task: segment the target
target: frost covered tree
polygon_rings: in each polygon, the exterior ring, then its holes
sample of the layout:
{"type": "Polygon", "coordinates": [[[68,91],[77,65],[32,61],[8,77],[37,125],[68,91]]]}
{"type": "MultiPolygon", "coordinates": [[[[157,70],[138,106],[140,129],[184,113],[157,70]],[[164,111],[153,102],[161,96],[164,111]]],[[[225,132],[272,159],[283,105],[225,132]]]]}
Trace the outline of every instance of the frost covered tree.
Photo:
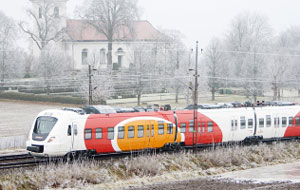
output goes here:
{"type": "Polygon", "coordinates": [[[34,72],[36,76],[41,77],[44,79],[44,83],[46,86],[46,94],[50,94],[52,86],[53,87],[63,86],[70,69],[71,62],[69,58],[64,53],[60,51],[57,51],[52,47],[49,46],[45,48],[44,47],[43,52],[35,62],[35,64],[33,67],[33,72],[34,72]]]}
{"type": "MultiPolygon", "coordinates": [[[[151,77],[147,77],[147,75],[150,76],[154,73],[151,73],[151,72],[153,64],[151,57],[151,51],[149,51],[151,48],[149,44],[148,45],[141,43],[143,44],[135,44],[133,48],[133,58],[134,62],[132,66],[130,74],[131,74],[133,81],[134,79],[135,92],[137,96],[137,105],[140,106],[141,104],[141,99],[142,95],[145,91],[150,89],[150,85],[152,81],[151,77]]],[[[154,81],[156,84],[157,86],[157,81],[154,81]]]]}
{"type": "Polygon", "coordinates": [[[261,15],[257,14],[246,13],[242,13],[234,18],[232,22],[231,27],[226,37],[226,46],[231,54],[229,58],[233,63],[233,77],[236,77],[240,79],[237,84],[242,85],[245,90],[246,97],[252,96],[255,102],[258,95],[262,94],[263,90],[263,83],[262,83],[266,61],[265,57],[263,54],[266,50],[272,38],[272,30],[268,22],[267,18],[261,15]]]}
{"type": "Polygon", "coordinates": [[[5,79],[10,77],[12,73],[17,71],[12,68],[14,62],[15,54],[15,44],[17,36],[17,31],[16,26],[13,20],[5,15],[4,13],[0,12],[0,81],[4,81],[5,79]]]}
{"type": "Polygon", "coordinates": [[[64,19],[60,18],[59,12],[55,11],[56,6],[53,1],[32,1],[39,8],[37,12],[34,8],[27,10],[28,16],[31,22],[31,25],[23,21],[19,23],[21,30],[30,38],[37,48],[32,49],[39,49],[38,58],[35,62],[36,63],[34,69],[35,75],[43,77],[46,85],[47,94],[50,94],[50,89],[54,84],[55,79],[59,76],[63,75],[66,76],[66,70],[68,70],[70,65],[69,59],[61,52],[57,48],[55,42],[60,41],[64,38],[65,34],[64,19]]]}
{"type": "Polygon", "coordinates": [[[182,41],[184,37],[182,33],[180,31],[176,30],[164,30],[162,35],[162,40],[168,48],[164,51],[165,55],[165,61],[164,65],[165,71],[165,75],[170,77],[169,80],[166,80],[165,88],[171,88],[171,90],[175,92],[175,102],[178,103],[179,98],[179,94],[182,94],[184,92],[185,95],[188,96],[187,91],[184,89],[188,88],[189,82],[189,78],[187,75],[189,67],[188,62],[188,56],[189,56],[185,46],[182,41]]]}
{"type": "Polygon", "coordinates": [[[35,10],[36,9],[28,9],[27,12],[29,18],[31,22],[31,24],[29,24],[23,21],[19,23],[19,25],[23,32],[29,36],[31,40],[35,43],[39,50],[43,53],[44,48],[51,42],[55,42],[60,40],[64,37],[65,33],[65,29],[63,26],[61,18],[56,15],[58,14],[54,11],[55,5],[55,4],[50,1],[38,1],[34,3],[37,3],[39,8],[39,13],[37,14],[35,10]]]}
{"type": "Polygon", "coordinates": [[[291,57],[286,55],[290,55],[289,44],[290,46],[289,40],[289,36],[284,32],[274,39],[274,43],[272,46],[272,55],[270,55],[270,58],[268,62],[268,68],[272,68],[268,70],[268,74],[270,75],[271,79],[271,88],[273,92],[273,100],[280,100],[280,87],[281,89],[284,85],[283,84],[286,78],[288,77],[286,75],[291,65],[291,57]]]}
{"type": "Polygon", "coordinates": [[[92,25],[98,32],[106,36],[108,43],[108,49],[107,58],[108,66],[112,68],[112,48],[113,42],[115,38],[120,30],[126,28],[133,32],[132,29],[132,21],[136,20],[138,16],[137,0],[89,0],[86,4],[87,6],[83,12],[84,12],[83,18],[87,20],[88,24],[92,25]]]}
{"type": "Polygon", "coordinates": [[[300,45],[300,27],[298,26],[293,26],[285,30],[281,35],[281,36],[285,36],[285,41],[286,43],[285,48],[285,52],[284,57],[289,60],[288,68],[286,68],[287,70],[284,77],[287,81],[291,81],[291,84],[287,83],[283,86],[287,86],[292,87],[298,91],[298,96],[300,96],[300,68],[300,53],[299,49],[300,45]]]}
{"type": "Polygon", "coordinates": [[[91,69],[91,71],[87,70],[81,70],[78,76],[77,77],[79,85],[79,91],[81,92],[82,96],[86,98],[87,100],[89,97],[89,90],[91,90],[92,96],[92,104],[105,104],[107,99],[111,97],[114,93],[114,89],[113,78],[112,72],[108,72],[103,70],[99,67],[100,57],[97,51],[93,51],[87,60],[88,65],[90,65],[91,69]],[[91,85],[90,87],[89,80],[89,76],[91,80],[91,85]]]}
{"type": "Polygon", "coordinates": [[[210,45],[206,48],[205,55],[205,60],[207,68],[208,80],[208,86],[210,90],[211,94],[211,99],[215,101],[215,94],[217,91],[220,85],[220,77],[222,77],[221,73],[224,67],[222,64],[225,64],[224,54],[220,51],[222,51],[222,46],[221,41],[217,39],[213,39],[212,41],[211,39],[210,45]]]}

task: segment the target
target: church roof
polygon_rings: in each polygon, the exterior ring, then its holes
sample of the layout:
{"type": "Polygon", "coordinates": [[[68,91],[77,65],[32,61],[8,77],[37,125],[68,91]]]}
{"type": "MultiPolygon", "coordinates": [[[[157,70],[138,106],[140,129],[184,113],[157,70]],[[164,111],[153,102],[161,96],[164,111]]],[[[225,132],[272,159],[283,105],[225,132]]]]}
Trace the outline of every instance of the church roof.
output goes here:
{"type": "MultiPolygon", "coordinates": [[[[114,35],[114,40],[125,41],[130,41],[134,40],[139,41],[152,41],[157,40],[160,34],[152,25],[152,24],[147,21],[143,20],[140,21],[134,21],[133,24],[133,31],[130,31],[128,27],[120,27],[117,32],[118,33],[114,35]]],[[[107,39],[105,35],[99,32],[91,25],[86,21],[84,20],[78,20],[71,19],[67,20],[67,32],[72,41],[107,41],[107,39]]]]}

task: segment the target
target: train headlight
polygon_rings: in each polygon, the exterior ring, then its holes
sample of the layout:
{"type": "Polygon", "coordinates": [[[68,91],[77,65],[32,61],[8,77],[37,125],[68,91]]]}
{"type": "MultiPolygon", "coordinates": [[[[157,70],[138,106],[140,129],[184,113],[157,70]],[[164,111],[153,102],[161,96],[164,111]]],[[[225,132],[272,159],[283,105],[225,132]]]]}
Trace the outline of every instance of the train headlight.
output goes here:
{"type": "Polygon", "coordinates": [[[53,137],[50,137],[48,141],[48,143],[50,143],[55,140],[55,139],[54,135],[53,137]]]}

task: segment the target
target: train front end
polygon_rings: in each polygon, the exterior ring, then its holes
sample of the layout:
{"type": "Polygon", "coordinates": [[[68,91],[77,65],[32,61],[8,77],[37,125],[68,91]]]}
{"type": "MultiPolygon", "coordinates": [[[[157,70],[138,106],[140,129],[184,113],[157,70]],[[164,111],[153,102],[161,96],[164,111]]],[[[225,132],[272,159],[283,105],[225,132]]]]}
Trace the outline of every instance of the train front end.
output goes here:
{"type": "Polygon", "coordinates": [[[65,125],[67,125],[66,120],[68,120],[67,115],[60,110],[47,110],[38,114],[37,118],[34,121],[28,137],[26,143],[26,147],[30,154],[36,157],[51,157],[62,156],[66,153],[62,149],[63,144],[61,133],[65,125]]]}

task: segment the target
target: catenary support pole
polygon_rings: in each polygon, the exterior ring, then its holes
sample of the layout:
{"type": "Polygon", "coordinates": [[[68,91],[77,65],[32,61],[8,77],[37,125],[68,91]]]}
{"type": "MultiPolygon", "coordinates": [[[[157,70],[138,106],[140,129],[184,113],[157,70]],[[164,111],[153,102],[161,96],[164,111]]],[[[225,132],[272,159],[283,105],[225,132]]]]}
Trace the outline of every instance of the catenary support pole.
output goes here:
{"type": "Polygon", "coordinates": [[[195,151],[195,142],[196,142],[196,147],[197,145],[197,117],[198,113],[197,115],[198,105],[198,41],[196,41],[196,47],[195,64],[195,80],[194,97],[194,121],[193,138],[193,151],[195,151]],[[195,141],[195,137],[196,137],[196,141],[195,141]],[[196,132],[196,135],[195,134],[196,132]]]}

